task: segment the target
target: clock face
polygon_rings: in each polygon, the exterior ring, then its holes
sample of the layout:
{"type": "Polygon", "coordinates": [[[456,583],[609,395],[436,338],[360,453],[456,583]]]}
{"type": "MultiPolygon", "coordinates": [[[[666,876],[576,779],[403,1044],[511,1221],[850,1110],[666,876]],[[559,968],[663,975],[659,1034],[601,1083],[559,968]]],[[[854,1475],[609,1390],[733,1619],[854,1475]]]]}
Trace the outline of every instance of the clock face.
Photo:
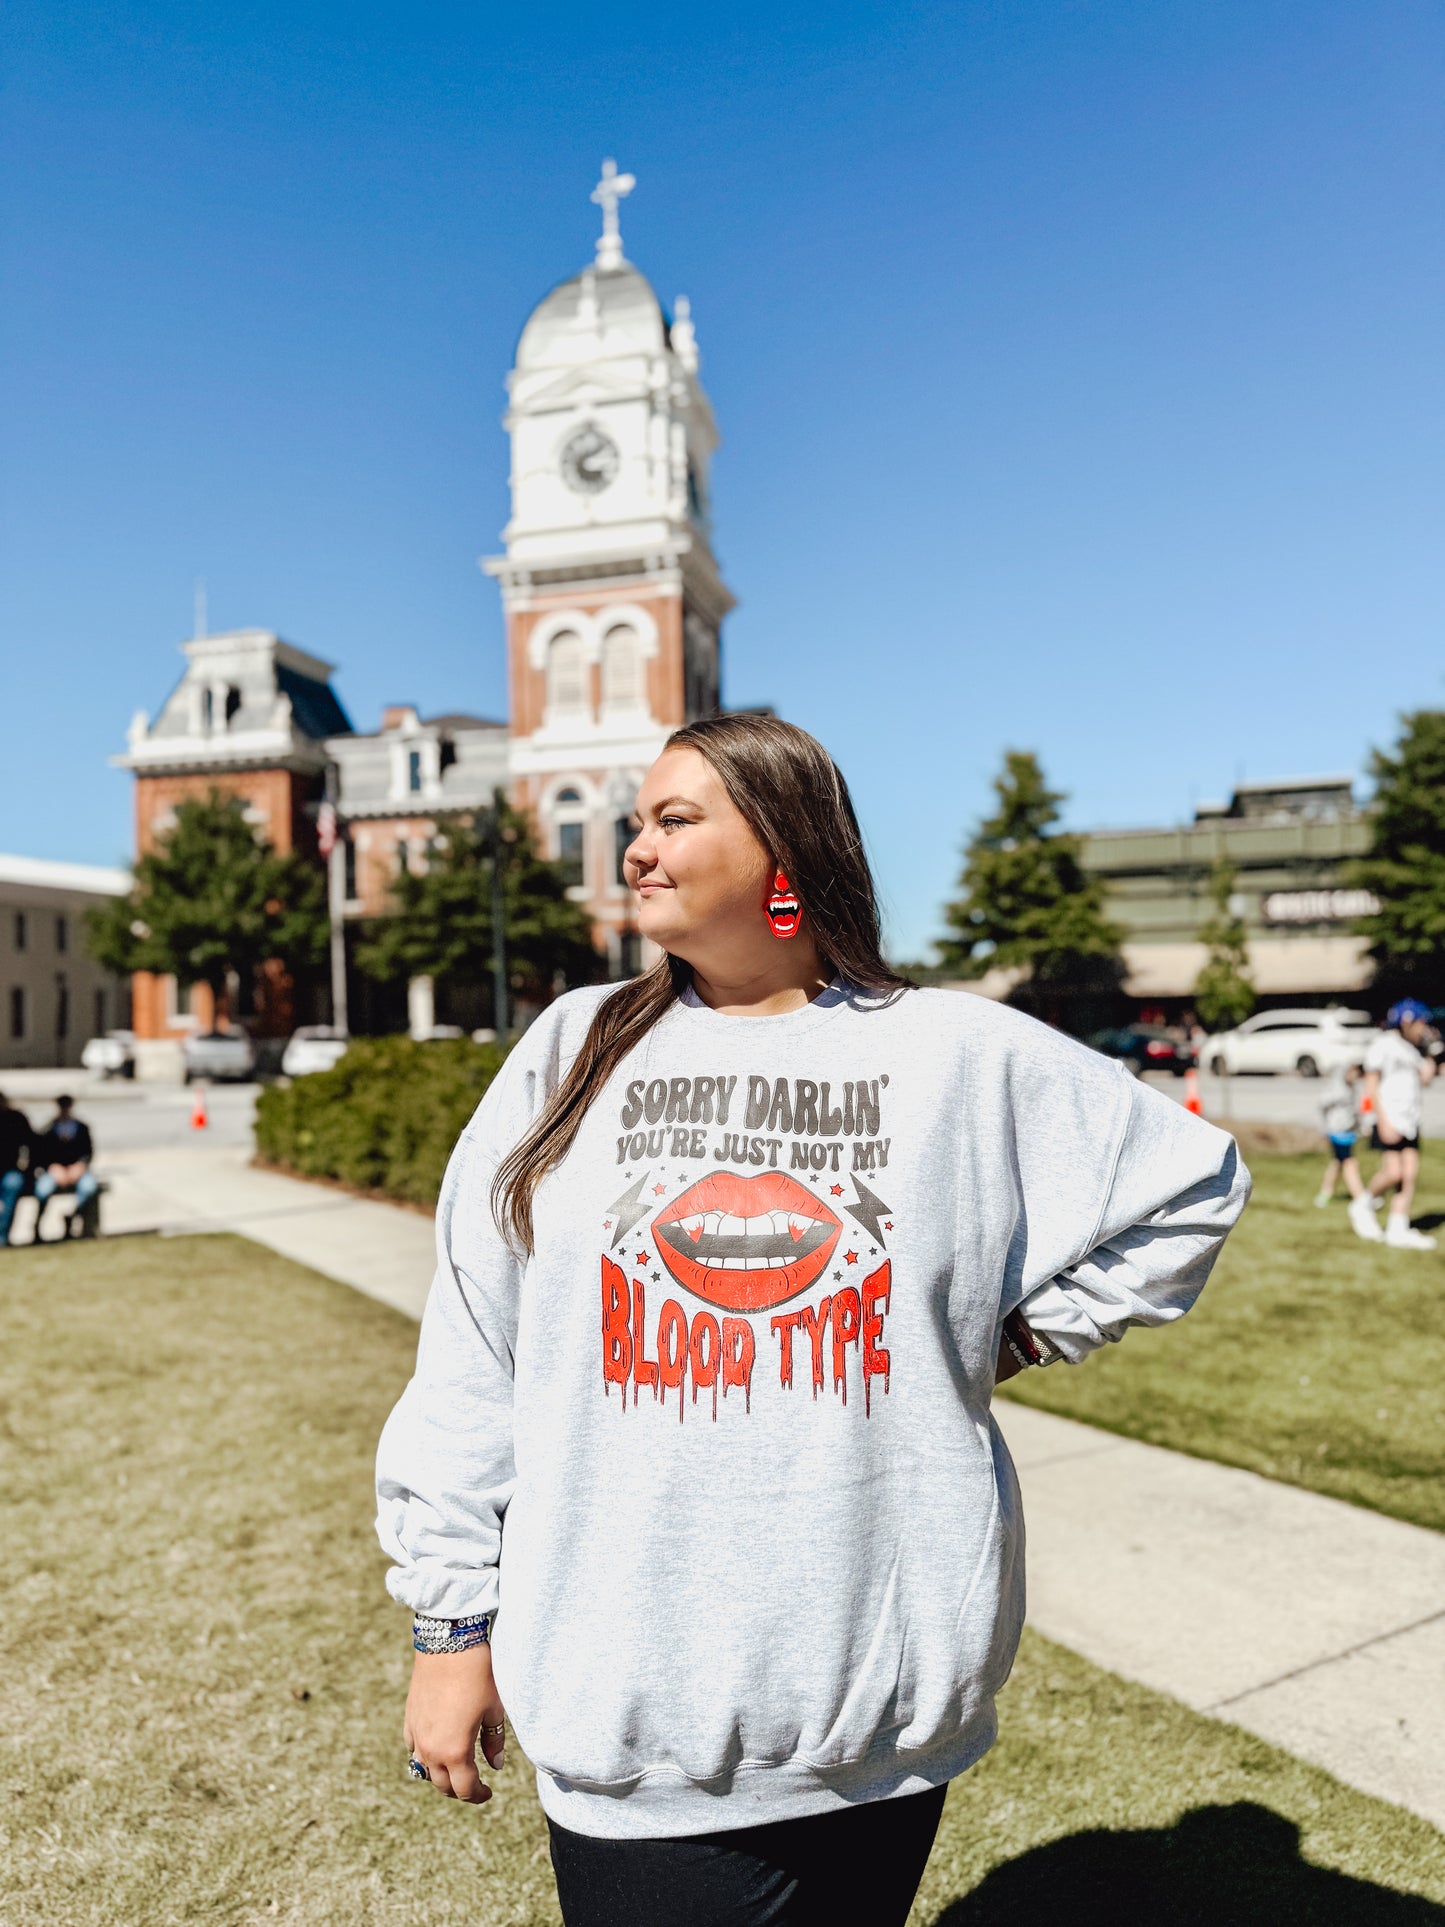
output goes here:
{"type": "Polygon", "coordinates": [[[565,483],[577,493],[596,494],[607,488],[617,474],[620,460],[619,452],[614,442],[594,424],[587,424],[574,433],[562,450],[561,471],[565,483]]]}

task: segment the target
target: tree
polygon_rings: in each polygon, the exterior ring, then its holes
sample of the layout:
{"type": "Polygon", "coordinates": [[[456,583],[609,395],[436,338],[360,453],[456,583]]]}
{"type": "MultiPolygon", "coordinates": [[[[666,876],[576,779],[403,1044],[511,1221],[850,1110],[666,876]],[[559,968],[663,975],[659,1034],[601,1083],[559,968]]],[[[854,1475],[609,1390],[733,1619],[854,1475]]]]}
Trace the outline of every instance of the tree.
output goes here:
{"type": "Polygon", "coordinates": [[[218,1019],[230,1015],[229,982],[233,972],[249,990],[261,966],[278,961],[293,976],[319,963],[326,952],[327,923],[322,880],[318,870],[293,853],[282,855],[268,846],[246,819],[241,800],[212,789],[205,799],[188,799],[177,806],[174,825],[134,867],[131,892],[88,915],[87,942],[92,955],[105,967],[123,975],[142,970],[174,976],[181,985],[205,983],[211,990],[218,1019]]]}
{"type": "Polygon", "coordinates": [[[1123,933],[1104,916],[1104,883],[1083,870],[1081,838],[1055,829],[1064,795],[1048,789],[1038,759],[1032,752],[1007,751],[1002,773],[994,782],[999,808],[982,822],[967,847],[961,881],[962,895],[945,909],[945,920],[955,934],[937,946],[947,963],[975,978],[994,967],[1022,969],[1027,975],[1012,1000],[1056,1018],[1061,1000],[1097,999],[1117,990],[1122,974],[1118,953],[1123,933]]]}
{"type": "Polygon", "coordinates": [[[1232,903],[1237,877],[1235,867],[1223,858],[1213,865],[1208,890],[1213,910],[1199,932],[1209,954],[1197,977],[1193,994],[1196,1012],[1208,1032],[1232,1028],[1250,1015],[1256,1002],[1254,985],[1249,975],[1246,929],[1243,919],[1233,910],[1232,903]]]}
{"type": "MultiPolygon", "coordinates": [[[[415,977],[485,981],[491,972],[493,951],[492,873],[494,836],[492,820],[458,816],[444,819],[424,873],[403,868],[394,881],[390,913],[376,919],[356,952],[359,967],[380,982],[415,977]]],[[[503,804],[500,813],[503,866],[504,938],[508,978],[513,990],[538,1000],[549,995],[556,972],[572,983],[591,980],[599,965],[587,910],[569,898],[563,870],[537,854],[527,819],[503,804]]]]}
{"type": "Polygon", "coordinates": [[[1412,991],[1433,1002],[1445,970],[1445,712],[1423,711],[1403,716],[1401,737],[1393,753],[1376,750],[1371,765],[1376,787],[1370,814],[1371,849],[1346,872],[1348,884],[1374,894],[1379,908],[1356,921],[1355,930],[1367,938],[1376,967],[1376,981],[1395,995],[1412,991]]]}

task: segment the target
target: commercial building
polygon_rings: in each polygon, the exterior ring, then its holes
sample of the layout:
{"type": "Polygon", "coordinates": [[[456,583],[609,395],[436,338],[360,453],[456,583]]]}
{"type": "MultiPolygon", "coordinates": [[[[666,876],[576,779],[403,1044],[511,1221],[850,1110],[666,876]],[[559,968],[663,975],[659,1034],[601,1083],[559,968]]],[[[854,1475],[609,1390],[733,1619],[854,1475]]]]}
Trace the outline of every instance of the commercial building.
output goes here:
{"type": "Polygon", "coordinates": [[[1349,885],[1345,868],[1369,847],[1368,816],[1355,800],[1349,776],[1241,784],[1226,803],[1200,805],[1188,826],[1094,832],[1084,838],[1083,865],[1107,884],[1107,913],[1125,929],[1126,990],[1139,1006],[1173,1018],[1187,1009],[1207,953],[1199,932],[1211,913],[1209,883],[1215,865],[1224,860],[1236,869],[1233,907],[1246,923],[1251,970],[1261,1005],[1368,1003],[1372,968],[1363,939],[1352,933],[1351,922],[1375,907],[1369,894],[1349,885]]]}
{"type": "Polygon", "coordinates": [[[129,1025],[129,986],[89,958],[83,941],[85,913],[126,892],[130,879],[123,870],[0,854],[0,1067],[78,1066],[83,1045],[90,1036],[129,1025]]]}

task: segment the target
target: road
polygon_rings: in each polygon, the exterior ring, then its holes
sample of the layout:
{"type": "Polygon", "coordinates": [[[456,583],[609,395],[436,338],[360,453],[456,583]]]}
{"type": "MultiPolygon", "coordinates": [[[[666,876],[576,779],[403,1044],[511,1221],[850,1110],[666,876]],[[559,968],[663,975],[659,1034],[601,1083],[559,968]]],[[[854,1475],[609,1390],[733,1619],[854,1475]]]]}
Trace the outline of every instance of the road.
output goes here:
{"type": "MultiPolygon", "coordinates": [[[[50,1117],[53,1098],[64,1090],[75,1097],[77,1113],[90,1125],[96,1144],[98,1170],[110,1156],[190,1144],[238,1147],[249,1145],[258,1085],[213,1085],[206,1092],[208,1123],[203,1131],[191,1127],[196,1092],[182,1087],[93,1078],[84,1072],[59,1070],[0,1071],[0,1088],[40,1126],[50,1117]]],[[[1202,1073],[1199,1080],[1205,1116],[1226,1127],[1240,1121],[1296,1124],[1319,1130],[1323,1082],[1293,1075],[1217,1077],[1202,1073]]],[[[1424,1129],[1427,1136],[1445,1137],[1445,1080],[1424,1091],[1424,1129]]],[[[1151,1072],[1145,1080],[1172,1100],[1184,1101],[1184,1079],[1151,1072]]]]}
{"type": "Polygon", "coordinates": [[[96,1149],[96,1168],[103,1173],[107,1159],[133,1150],[172,1147],[192,1142],[234,1146],[250,1145],[257,1085],[219,1085],[206,1089],[207,1125],[204,1130],[193,1129],[191,1120],[196,1098],[196,1090],[172,1085],[139,1085],[124,1079],[102,1080],[76,1070],[0,1070],[0,1090],[40,1128],[53,1116],[53,1099],[63,1092],[73,1096],[77,1115],[90,1126],[96,1149]]]}
{"type": "MultiPolygon", "coordinates": [[[[1295,1074],[1218,1077],[1202,1073],[1199,1079],[1204,1115],[1226,1128],[1238,1121],[1298,1124],[1322,1131],[1321,1108],[1324,1086],[1323,1080],[1302,1078],[1295,1074]]],[[[1445,1077],[1425,1089],[1423,1096],[1423,1128],[1426,1136],[1445,1137],[1445,1077]]],[[[1151,1072],[1145,1080],[1175,1101],[1184,1101],[1185,1079],[1151,1072]]]]}

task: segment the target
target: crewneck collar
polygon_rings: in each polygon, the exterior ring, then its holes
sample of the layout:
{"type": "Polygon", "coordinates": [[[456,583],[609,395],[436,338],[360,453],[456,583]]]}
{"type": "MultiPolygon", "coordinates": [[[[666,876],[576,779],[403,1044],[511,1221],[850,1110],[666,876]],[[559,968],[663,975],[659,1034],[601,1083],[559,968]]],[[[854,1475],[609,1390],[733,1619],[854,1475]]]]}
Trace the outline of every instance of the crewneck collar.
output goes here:
{"type": "Polygon", "coordinates": [[[804,1006],[791,1011],[752,1016],[720,1012],[707,1005],[700,997],[690,980],[679,994],[677,1007],[690,1022],[711,1026],[728,1026],[755,1031],[786,1028],[796,1031],[827,1020],[839,1010],[863,1001],[867,994],[857,990],[840,977],[835,977],[826,989],[804,1006]]]}

